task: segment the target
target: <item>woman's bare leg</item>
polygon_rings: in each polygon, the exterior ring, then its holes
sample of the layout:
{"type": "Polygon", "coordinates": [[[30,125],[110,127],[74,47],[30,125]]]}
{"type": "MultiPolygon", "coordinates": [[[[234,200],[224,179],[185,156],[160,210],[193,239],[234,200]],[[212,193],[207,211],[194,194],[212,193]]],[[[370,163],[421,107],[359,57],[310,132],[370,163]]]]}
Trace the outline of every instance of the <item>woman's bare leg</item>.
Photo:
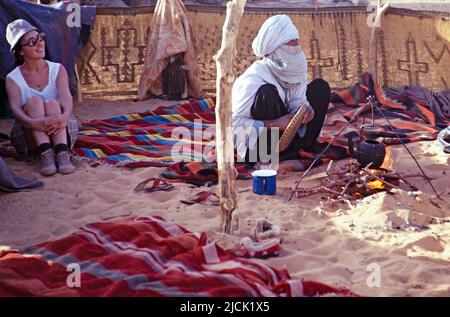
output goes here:
{"type": "MultiPolygon", "coordinates": [[[[71,162],[69,151],[67,144],[67,129],[65,126],[63,129],[55,134],[50,136],[52,140],[55,147],[58,169],[59,173],[64,174],[68,174],[74,172],[76,168],[71,162]]],[[[45,110],[48,117],[61,115],[62,111],[60,104],[54,100],[47,100],[44,105],[45,110]]]]}
{"type": "MultiPolygon", "coordinates": [[[[53,99],[49,99],[51,100],[47,100],[44,104],[45,114],[48,117],[60,115],[62,112],[60,104],[55,100],[53,99]]],[[[66,144],[67,146],[67,132],[65,127],[64,129],[63,129],[57,133],[50,136],[51,139],[54,145],[61,144],[66,144]]]]}
{"type": "MultiPolygon", "coordinates": [[[[39,97],[35,96],[31,96],[28,100],[24,107],[24,112],[30,117],[35,119],[42,118],[46,116],[43,100],[39,97]]],[[[38,147],[39,145],[46,143],[50,143],[50,139],[48,135],[43,131],[36,130],[32,130],[32,133],[38,147]]]]}
{"type": "MultiPolygon", "coordinates": [[[[41,164],[40,171],[41,175],[45,176],[49,176],[54,174],[57,172],[57,168],[55,164],[54,155],[55,155],[50,142],[50,139],[46,132],[37,130],[32,130],[33,135],[39,148],[40,155],[41,159],[41,164]]],[[[46,117],[45,108],[44,103],[41,98],[34,96],[28,100],[26,106],[25,104],[24,110],[27,114],[29,116],[33,118],[38,118],[45,119],[46,117]]]]}

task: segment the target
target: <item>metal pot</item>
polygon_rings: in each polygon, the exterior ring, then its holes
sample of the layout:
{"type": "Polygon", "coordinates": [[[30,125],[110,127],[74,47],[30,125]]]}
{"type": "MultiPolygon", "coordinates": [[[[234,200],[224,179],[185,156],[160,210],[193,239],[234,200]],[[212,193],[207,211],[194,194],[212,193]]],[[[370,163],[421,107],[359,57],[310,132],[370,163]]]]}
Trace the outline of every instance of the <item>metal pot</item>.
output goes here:
{"type": "Polygon", "coordinates": [[[379,168],[383,163],[385,158],[386,152],[385,145],[375,140],[361,140],[355,152],[354,148],[352,136],[348,135],[347,136],[349,147],[350,155],[356,159],[360,165],[364,167],[371,163],[372,163],[371,168],[379,168]]]}

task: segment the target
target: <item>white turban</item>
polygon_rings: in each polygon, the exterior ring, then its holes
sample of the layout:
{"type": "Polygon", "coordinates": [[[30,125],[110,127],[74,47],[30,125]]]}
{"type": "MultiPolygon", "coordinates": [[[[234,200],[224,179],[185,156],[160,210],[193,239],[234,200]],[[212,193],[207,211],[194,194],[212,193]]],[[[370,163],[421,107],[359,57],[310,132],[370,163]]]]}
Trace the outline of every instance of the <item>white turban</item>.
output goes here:
{"type": "Polygon", "coordinates": [[[253,51],[256,56],[264,57],[272,53],[277,47],[290,41],[296,39],[301,40],[297,29],[293,23],[290,17],[286,15],[276,15],[266,20],[261,27],[256,37],[253,41],[252,46],[253,51]]]}

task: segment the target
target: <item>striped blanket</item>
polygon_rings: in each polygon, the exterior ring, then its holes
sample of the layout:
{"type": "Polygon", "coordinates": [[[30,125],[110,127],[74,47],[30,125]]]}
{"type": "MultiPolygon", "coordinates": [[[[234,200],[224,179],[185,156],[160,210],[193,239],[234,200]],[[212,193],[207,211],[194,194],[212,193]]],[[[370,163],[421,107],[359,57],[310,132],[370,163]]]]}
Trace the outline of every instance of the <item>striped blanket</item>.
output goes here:
{"type": "Polygon", "coordinates": [[[214,297],[219,296],[228,297],[251,296],[257,297],[274,296],[312,296],[330,294],[342,296],[355,296],[349,291],[335,288],[313,281],[303,281],[291,278],[287,271],[274,269],[263,264],[235,257],[214,243],[207,243],[206,234],[196,235],[179,226],[155,217],[140,217],[133,220],[127,220],[114,223],[96,223],[85,226],[71,235],[64,238],[17,250],[0,248],[0,296],[165,296],[174,297],[189,296],[214,297]]]}
{"type": "Polygon", "coordinates": [[[153,111],[128,114],[103,120],[95,120],[88,122],[84,122],[80,128],[77,142],[73,151],[77,155],[91,159],[98,162],[114,165],[133,167],[148,166],[166,166],[171,164],[175,161],[204,161],[206,149],[214,147],[214,136],[210,134],[215,132],[215,115],[214,110],[215,100],[211,98],[196,100],[192,99],[167,107],[160,107],[153,111]]]}
{"type": "MultiPolygon", "coordinates": [[[[362,107],[367,105],[367,97],[374,95],[378,104],[375,108],[374,115],[374,123],[379,127],[374,133],[375,137],[382,138],[383,142],[388,145],[413,142],[429,140],[435,140],[440,129],[436,126],[436,116],[431,110],[429,105],[423,100],[412,100],[410,94],[407,99],[398,94],[387,96],[381,88],[373,83],[371,76],[367,73],[361,77],[360,82],[347,89],[334,93],[331,100],[332,104],[328,111],[326,121],[323,128],[324,135],[321,140],[325,141],[328,140],[349,121],[352,116],[362,107]],[[387,120],[391,123],[397,133],[394,132],[387,120]]],[[[347,146],[346,135],[355,136],[360,135],[361,127],[364,124],[372,124],[372,113],[370,109],[357,116],[351,125],[344,130],[341,136],[336,139],[334,145],[347,146]]]]}
{"type": "MultiPolygon", "coordinates": [[[[214,108],[216,100],[208,98],[197,100],[188,100],[172,106],[159,108],[149,112],[129,114],[108,119],[85,122],[80,129],[78,141],[74,149],[77,155],[115,165],[134,167],[145,166],[168,166],[174,162],[189,161],[206,161],[214,151],[215,117],[214,108]]],[[[402,104],[386,97],[380,87],[374,86],[369,74],[361,76],[360,82],[349,88],[333,94],[320,141],[327,142],[339,131],[360,108],[367,105],[366,98],[370,95],[375,95],[380,105],[374,113],[374,123],[380,127],[375,133],[386,144],[399,144],[400,140],[380,113],[387,117],[404,143],[436,139],[439,129],[436,125],[436,116],[422,99],[413,99],[410,92],[406,103],[397,93],[394,97],[405,102],[402,104]]],[[[372,122],[370,110],[360,115],[335,141],[329,152],[324,155],[324,161],[331,159],[338,160],[348,155],[346,135],[359,136],[361,124],[372,122]]],[[[314,154],[300,151],[297,157],[307,166],[314,158],[314,154]]],[[[441,122],[447,126],[450,122],[441,122]]]]}

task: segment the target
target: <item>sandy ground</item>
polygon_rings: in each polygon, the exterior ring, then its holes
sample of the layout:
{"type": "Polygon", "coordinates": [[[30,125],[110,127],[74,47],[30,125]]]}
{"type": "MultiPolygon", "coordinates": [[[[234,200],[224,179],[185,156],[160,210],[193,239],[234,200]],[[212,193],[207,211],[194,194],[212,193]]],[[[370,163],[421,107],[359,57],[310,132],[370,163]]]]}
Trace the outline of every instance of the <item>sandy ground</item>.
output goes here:
{"type": "MultiPolygon", "coordinates": [[[[392,195],[381,193],[367,198],[354,205],[339,204],[332,206],[325,205],[318,196],[286,201],[285,195],[301,174],[292,172],[279,175],[277,196],[271,197],[258,196],[251,193],[251,181],[238,181],[240,232],[235,236],[226,236],[219,232],[220,217],[218,207],[209,205],[185,205],[178,202],[204,189],[178,183],[172,192],[134,193],[132,188],[147,178],[160,175],[162,168],[146,168],[132,169],[108,167],[93,168],[83,161],[76,161],[77,172],[64,176],[60,175],[44,178],[38,174],[39,162],[31,164],[6,158],[7,164],[21,177],[42,179],[46,185],[43,190],[0,195],[0,245],[19,247],[66,236],[88,222],[111,221],[142,215],[157,215],[181,225],[194,232],[206,231],[209,237],[225,247],[231,246],[245,236],[252,235],[256,220],[264,218],[281,227],[283,252],[278,257],[260,261],[278,268],[287,268],[294,277],[319,280],[332,285],[346,287],[363,295],[378,296],[450,296],[450,206],[449,155],[444,154],[436,142],[419,142],[409,146],[437,187],[442,199],[430,201],[432,190],[421,177],[410,177],[409,181],[417,185],[422,192],[419,199],[410,196],[402,190],[392,195]],[[380,287],[370,287],[371,273],[380,268],[380,287]],[[421,230],[425,224],[429,229],[421,230]]],[[[99,101],[87,101],[75,105],[74,113],[80,121],[151,109],[173,103],[156,99],[138,103],[122,101],[111,102],[99,101]]],[[[418,172],[413,162],[401,146],[391,147],[388,166],[405,174],[418,172]]],[[[325,165],[313,170],[302,185],[306,187],[315,185],[324,174],[325,165]]],[[[0,120],[0,132],[8,133],[12,120],[0,120]]],[[[346,164],[345,160],[336,164],[346,164]]]]}

